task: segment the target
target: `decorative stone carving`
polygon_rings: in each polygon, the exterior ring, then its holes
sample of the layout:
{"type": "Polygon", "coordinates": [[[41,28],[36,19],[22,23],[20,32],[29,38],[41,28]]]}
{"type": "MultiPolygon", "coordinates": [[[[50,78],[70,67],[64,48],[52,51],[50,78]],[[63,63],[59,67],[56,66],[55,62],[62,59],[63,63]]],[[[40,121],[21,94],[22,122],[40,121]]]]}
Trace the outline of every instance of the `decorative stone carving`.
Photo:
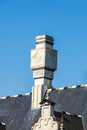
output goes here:
{"type": "Polygon", "coordinates": [[[54,118],[50,116],[48,119],[40,118],[38,122],[38,123],[35,124],[32,128],[32,130],[58,130],[58,123],[52,119],[54,118]]]}
{"type": "Polygon", "coordinates": [[[53,116],[54,117],[53,111],[54,113],[53,106],[47,104],[46,106],[42,106],[41,119],[40,117],[38,121],[32,128],[32,130],[58,130],[58,126],[59,126],[58,122],[54,120],[53,116]]]}

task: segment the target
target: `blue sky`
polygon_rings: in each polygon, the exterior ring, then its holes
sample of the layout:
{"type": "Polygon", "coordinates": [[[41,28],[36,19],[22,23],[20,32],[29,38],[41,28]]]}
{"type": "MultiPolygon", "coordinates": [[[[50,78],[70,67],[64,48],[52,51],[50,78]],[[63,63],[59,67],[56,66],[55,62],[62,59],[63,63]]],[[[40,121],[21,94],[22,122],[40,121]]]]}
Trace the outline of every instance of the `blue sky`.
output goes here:
{"type": "Polygon", "coordinates": [[[58,68],[56,72],[55,73],[53,83],[53,87],[63,87],[71,85],[75,85],[87,83],[87,1],[85,0],[50,0],[43,0],[45,1],[37,0],[0,0],[0,96],[4,96],[24,93],[29,92],[31,92],[31,90],[33,83],[32,72],[30,68],[30,50],[35,47],[35,36],[45,34],[47,34],[54,37],[55,41],[54,49],[58,50],[58,68]]]}

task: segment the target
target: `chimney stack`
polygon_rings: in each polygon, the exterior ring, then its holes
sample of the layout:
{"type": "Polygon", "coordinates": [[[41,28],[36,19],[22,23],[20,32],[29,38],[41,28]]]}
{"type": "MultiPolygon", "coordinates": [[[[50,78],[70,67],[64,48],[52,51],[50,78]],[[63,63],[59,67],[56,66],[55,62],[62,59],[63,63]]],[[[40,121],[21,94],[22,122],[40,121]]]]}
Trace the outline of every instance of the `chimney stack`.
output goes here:
{"type": "Polygon", "coordinates": [[[31,50],[31,65],[30,63],[31,68],[33,71],[34,85],[32,89],[32,109],[40,108],[40,104],[39,104],[45,93],[47,85],[48,85],[49,82],[52,87],[52,82],[54,74],[54,72],[57,68],[57,51],[53,49],[54,40],[53,37],[46,35],[40,35],[42,36],[37,36],[36,39],[36,48],[31,50]]]}

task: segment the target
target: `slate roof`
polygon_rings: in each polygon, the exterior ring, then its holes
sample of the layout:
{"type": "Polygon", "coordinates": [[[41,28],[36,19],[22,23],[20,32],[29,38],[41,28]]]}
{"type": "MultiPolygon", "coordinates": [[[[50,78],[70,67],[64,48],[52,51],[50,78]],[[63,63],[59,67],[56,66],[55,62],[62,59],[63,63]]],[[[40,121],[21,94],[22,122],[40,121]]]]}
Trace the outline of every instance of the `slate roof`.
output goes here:
{"type": "Polygon", "coordinates": [[[51,100],[53,100],[55,103],[55,109],[56,111],[60,110],[71,113],[82,115],[85,115],[83,116],[87,115],[87,86],[76,86],[76,88],[71,88],[73,87],[69,88],[66,88],[66,87],[61,90],[56,90],[58,89],[54,90],[51,94],[51,98],[50,96],[51,100]]]}
{"type": "Polygon", "coordinates": [[[61,116],[63,119],[63,126],[64,130],[84,130],[83,121],[82,123],[82,118],[77,116],[78,115],[73,115],[69,114],[71,115],[64,113],[66,112],[60,113],[62,112],[54,112],[54,114],[58,122],[61,122],[61,116]]]}
{"type": "MultiPolygon", "coordinates": [[[[11,97],[5,97],[0,99],[0,122],[2,122],[6,123],[8,130],[31,130],[32,123],[32,119],[35,121],[33,122],[37,122],[40,116],[41,112],[41,110],[39,109],[31,110],[31,92],[30,94],[10,96],[11,97]]],[[[54,110],[57,112],[60,110],[78,115],[82,115],[83,118],[82,120],[78,118],[79,122],[81,122],[83,120],[83,124],[86,130],[87,130],[86,121],[87,123],[87,89],[86,85],[84,85],[82,86],[71,87],[65,88],[61,88],[61,90],[57,89],[53,90],[51,94],[50,93],[50,98],[55,104],[54,110]]],[[[73,130],[72,128],[71,130],[73,130]]],[[[80,130],[79,128],[78,130],[80,130]]]]}

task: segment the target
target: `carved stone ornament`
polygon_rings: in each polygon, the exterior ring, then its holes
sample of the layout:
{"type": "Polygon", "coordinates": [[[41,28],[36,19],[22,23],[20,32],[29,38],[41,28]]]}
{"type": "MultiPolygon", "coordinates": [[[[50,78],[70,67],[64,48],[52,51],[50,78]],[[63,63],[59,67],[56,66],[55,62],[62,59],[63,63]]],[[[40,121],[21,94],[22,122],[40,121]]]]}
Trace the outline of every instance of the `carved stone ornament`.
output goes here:
{"type": "Polygon", "coordinates": [[[54,115],[54,107],[50,104],[46,103],[48,104],[43,104],[41,110],[41,116],[36,124],[34,124],[34,127],[33,125],[32,130],[58,130],[59,123],[55,120],[54,115]]]}
{"type": "Polygon", "coordinates": [[[50,116],[51,117],[44,119],[46,118],[41,118],[39,119],[38,123],[35,124],[32,128],[32,130],[58,130],[58,123],[52,119],[54,118],[50,116]]]}

